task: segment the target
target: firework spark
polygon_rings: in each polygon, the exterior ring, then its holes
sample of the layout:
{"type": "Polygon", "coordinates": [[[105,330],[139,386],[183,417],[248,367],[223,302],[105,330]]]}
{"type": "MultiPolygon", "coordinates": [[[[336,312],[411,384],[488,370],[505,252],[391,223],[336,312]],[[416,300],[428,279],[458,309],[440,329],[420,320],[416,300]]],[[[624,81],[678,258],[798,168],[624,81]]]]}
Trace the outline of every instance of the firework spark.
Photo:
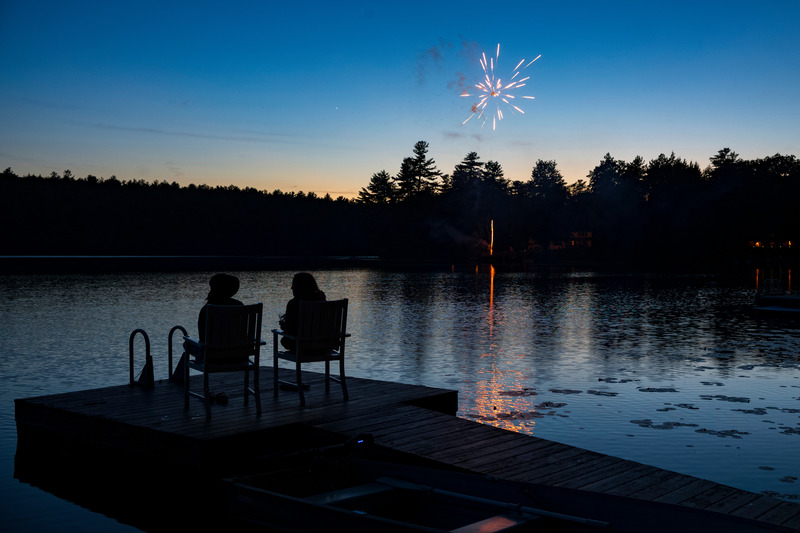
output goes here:
{"type": "Polygon", "coordinates": [[[472,95],[465,90],[460,96],[465,97],[477,96],[478,100],[471,107],[472,114],[461,124],[465,124],[475,116],[479,119],[483,119],[482,128],[491,116],[492,127],[495,131],[498,121],[504,118],[503,111],[504,107],[513,112],[525,113],[515,102],[517,98],[526,99],[534,99],[534,96],[517,95],[513,93],[525,86],[530,77],[516,78],[542,55],[538,56],[526,64],[524,59],[520,60],[513,70],[507,83],[503,82],[502,78],[495,76],[495,69],[499,62],[500,46],[498,43],[495,57],[487,58],[484,52],[480,61],[483,72],[483,78],[473,86],[478,90],[472,95]],[[490,109],[491,103],[495,106],[490,109]]]}

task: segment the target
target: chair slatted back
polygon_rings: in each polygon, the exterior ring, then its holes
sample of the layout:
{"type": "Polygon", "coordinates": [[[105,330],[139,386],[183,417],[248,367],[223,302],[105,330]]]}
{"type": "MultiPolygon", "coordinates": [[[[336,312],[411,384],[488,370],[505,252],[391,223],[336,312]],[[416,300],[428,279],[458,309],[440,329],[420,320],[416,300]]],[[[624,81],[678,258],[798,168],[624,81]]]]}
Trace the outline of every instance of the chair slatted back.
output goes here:
{"type": "Polygon", "coordinates": [[[255,354],[259,349],[261,338],[263,303],[250,305],[236,306],[225,306],[208,304],[206,308],[205,347],[205,356],[208,364],[222,364],[240,362],[255,354]]]}
{"type": "Polygon", "coordinates": [[[328,301],[299,301],[299,316],[297,337],[299,349],[304,350],[319,350],[332,349],[339,350],[346,333],[348,299],[328,301]]]}

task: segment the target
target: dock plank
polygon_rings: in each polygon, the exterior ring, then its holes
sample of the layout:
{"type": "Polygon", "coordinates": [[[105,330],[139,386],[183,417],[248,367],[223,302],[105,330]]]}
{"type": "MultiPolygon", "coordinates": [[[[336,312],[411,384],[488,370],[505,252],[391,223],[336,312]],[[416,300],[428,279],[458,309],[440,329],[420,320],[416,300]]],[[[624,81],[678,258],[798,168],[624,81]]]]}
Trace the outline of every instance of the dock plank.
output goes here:
{"type": "Polygon", "coordinates": [[[747,505],[759,497],[759,495],[755,493],[736,491],[736,492],[721,500],[712,504],[707,507],[708,510],[730,514],[739,509],[747,505]]]}
{"type": "Polygon", "coordinates": [[[640,464],[629,468],[622,469],[616,473],[608,476],[602,479],[585,485],[580,488],[583,490],[589,490],[599,492],[607,493],[618,486],[645,478],[648,478],[659,470],[654,467],[640,464]]]}
{"type": "Polygon", "coordinates": [[[684,485],[653,500],[658,502],[680,504],[693,498],[705,491],[713,488],[716,484],[710,481],[699,479],[694,479],[689,483],[684,485]]]}
{"type": "Polygon", "coordinates": [[[645,488],[657,485],[669,480],[681,476],[673,472],[657,469],[648,475],[635,479],[612,488],[607,491],[608,493],[623,496],[630,496],[645,488]]]}
{"type": "MultiPolygon", "coordinates": [[[[491,474],[503,478],[510,478],[526,482],[543,483],[547,484],[547,479],[551,477],[554,479],[564,479],[559,473],[573,469],[580,469],[584,463],[591,462],[597,463],[598,458],[592,454],[583,450],[584,453],[576,454],[566,460],[556,461],[549,461],[544,453],[544,458],[540,460],[530,459],[515,466],[502,469],[492,469],[491,474]]],[[[553,449],[561,451],[561,447],[552,447],[541,450],[545,452],[553,449]]]]}
{"type": "Polygon", "coordinates": [[[692,482],[695,478],[678,474],[672,476],[665,476],[661,479],[647,486],[629,494],[629,496],[654,501],[661,497],[682,487],[692,482]]]}
{"type": "Polygon", "coordinates": [[[681,502],[682,505],[703,509],[707,509],[717,503],[733,496],[738,492],[735,488],[725,486],[715,485],[709,489],[681,502]]]}
{"type": "MultiPolygon", "coordinates": [[[[793,516],[780,524],[784,527],[789,528],[794,531],[800,531],[800,513],[798,513],[793,516]]],[[[764,521],[771,523],[768,515],[764,521]]]]}
{"type": "Polygon", "coordinates": [[[579,456],[586,455],[588,451],[570,447],[566,448],[561,445],[549,446],[547,441],[531,442],[524,452],[517,455],[511,463],[488,466],[487,468],[494,476],[503,477],[507,474],[519,474],[534,470],[541,473],[544,468],[560,464],[562,468],[567,464],[580,464],[579,456]]]}
{"type": "Polygon", "coordinates": [[[617,475],[621,468],[629,468],[629,462],[622,459],[605,456],[598,456],[597,460],[568,467],[543,478],[536,479],[537,483],[551,484],[567,488],[581,489],[585,486],[610,476],[617,475]]]}
{"type": "Polygon", "coordinates": [[[796,506],[787,502],[780,502],[778,505],[758,516],[758,519],[772,523],[784,525],[800,523],[800,514],[796,506]]]}
{"type": "Polygon", "coordinates": [[[764,515],[782,503],[781,501],[767,496],[762,495],[745,505],[729,514],[746,518],[756,519],[761,516],[764,515]]]}

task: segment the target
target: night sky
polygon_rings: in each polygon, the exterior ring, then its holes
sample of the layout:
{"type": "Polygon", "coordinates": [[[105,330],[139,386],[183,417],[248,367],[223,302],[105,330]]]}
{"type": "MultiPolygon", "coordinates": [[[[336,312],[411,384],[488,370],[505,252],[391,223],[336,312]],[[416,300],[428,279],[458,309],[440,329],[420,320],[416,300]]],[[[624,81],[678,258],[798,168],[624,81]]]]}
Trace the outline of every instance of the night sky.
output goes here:
{"type": "Polygon", "coordinates": [[[527,180],[537,159],[555,160],[568,183],[581,179],[607,154],[628,161],[639,155],[648,161],[663,153],[698,162],[702,169],[719,149],[729,147],[745,159],[800,153],[800,3],[796,0],[753,2],[725,1],[390,2],[95,1],[59,2],[0,0],[0,165],[20,175],[70,171],[77,177],[93,176],[246,187],[353,196],[381,169],[395,175],[417,140],[426,140],[440,170],[450,173],[469,151],[500,162],[508,179],[527,180]],[[535,96],[535,100],[516,100],[524,114],[506,109],[495,130],[475,118],[462,125],[477,98],[459,96],[481,77],[480,56],[495,57],[498,43],[501,50],[494,74],[506,79],[519,61],[542,57],[523,72],[532,78],[515,94],[535,96]]]}

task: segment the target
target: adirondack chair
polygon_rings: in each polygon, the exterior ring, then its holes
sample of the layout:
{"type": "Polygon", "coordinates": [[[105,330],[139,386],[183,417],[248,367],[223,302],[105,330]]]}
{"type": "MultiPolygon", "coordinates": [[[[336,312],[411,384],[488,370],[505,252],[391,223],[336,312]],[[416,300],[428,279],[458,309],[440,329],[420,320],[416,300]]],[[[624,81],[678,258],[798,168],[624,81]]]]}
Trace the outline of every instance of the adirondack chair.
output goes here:
{"type": "Polygon", "coordinates": [[[332,301],[300,301],[297,334],[291,335],[279,329],[273,329],[273,374],[274,396],[278,396],[280,384],[298,391],[301,405],[305,405],[304,386],[302,380],[301,365],[306,363],[325,362],[325,391],[330,392],[330,380],[340,383],[345,401],[349,399],[344,366],[345,354],[345,339],[350,336],[346,331],[348,299],[332,301]],[[291,382],[279,379],[279,360],[286,360],[295,363],[296,382],[291,382]],[[279,339],[284,337],[294,341],[295,350],[282,349],[279,339]],[[339,376],[332,376],[330,372],[331,362],[339,362],[339,376]]]}
{"type": "Polygon", "coordinates": [[[213,400],[209,387],[209,374],[228,372],[244,372],[244,404],[248,404],[250,393],[255,396],[257,414],[262,413],[259,380],[260,349],[265,343],[261,338],[263,304],[258,304],[239,306],[206,305],[206,315],[205,338],[199,341],[184,335],[184,339],[188,357],[184,366],[185,411],[189,409],[189,397],[194,396],[203,400],[205,404],[207,418],[211,418],[211,404],[213,400]],[[203,394],[190,390],[189,369],[193,369],[203,373],[203,394]],[[253,377],[253,388],[249,384],[249,376],[252,371],[253,377]]]}

